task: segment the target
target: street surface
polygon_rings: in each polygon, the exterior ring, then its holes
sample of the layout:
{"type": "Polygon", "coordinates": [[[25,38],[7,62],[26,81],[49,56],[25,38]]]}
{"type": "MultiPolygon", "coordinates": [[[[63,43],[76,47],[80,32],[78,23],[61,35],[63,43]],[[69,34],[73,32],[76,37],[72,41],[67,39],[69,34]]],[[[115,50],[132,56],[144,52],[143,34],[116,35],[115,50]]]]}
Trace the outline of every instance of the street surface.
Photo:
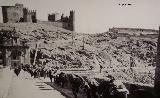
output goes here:
{"type": "MultiPolygon", "coordinates": [[[[5,69],[0,69],[0,98],[67,98],[74,98],[73,94],[72,93],[71,89],[63,88],[58,87],[58,86],[53,83],[50,82],[49,78],[44,79],[41,77],[40,79],[36,78],[32,78],[28,72],[24,72],[22,69],[21,71],[19,75],[20,76],[16,76],[16,74],[14,74],[13,70],[11,70],[8,68],[3,68],[5,69]],[[61,92],[58,92],[59,91],[61,92]]],[[[136,94],[131,94],[127,97],[130,98],[154,98],[154,96],[149,92],[150,93],[144,92],[140,92],[136,94]]],[[[86,98],[85,94],[80,91],[77,96],[79,97],[77,98],[86,98]]]]}
{"type": "Polygon", "coordinates": [[[6,98],[6,97],[8,93],[8,89],[11,82],[12,72],[12,70],[11,72],[9,67],[2,69],[0,69],[0,98],[6,98]]]}
{"type": "MultiPolygon", "coordinates": [[[[44,83],[44,82],[39,79],[35,79],[30,77],[30,75],[26,72],[25,72],[22,70],[18,77],[12,72],[11,77],[10,83],[7,84],[9,84],[8,89],[8,91],[1,90],[3,89],[1,88],[0,89],[1,93],[1,97],[0,98],[65,98],[61,93],[56,90],[48,85],[44,83]],[[8,94],[3,94],[6,93],[8,94]]],[[[6,81],[6,82],[10,79],[3,78],[8,74],[4,74],[4,71],[0,70],[0,80],[6,81]]],[[[0,87],[7,88],[8,87],[3,87],[2,83],[0,81],[0,87]]],[[[5,84],[4,82],[3,84],[5,84]]]]}

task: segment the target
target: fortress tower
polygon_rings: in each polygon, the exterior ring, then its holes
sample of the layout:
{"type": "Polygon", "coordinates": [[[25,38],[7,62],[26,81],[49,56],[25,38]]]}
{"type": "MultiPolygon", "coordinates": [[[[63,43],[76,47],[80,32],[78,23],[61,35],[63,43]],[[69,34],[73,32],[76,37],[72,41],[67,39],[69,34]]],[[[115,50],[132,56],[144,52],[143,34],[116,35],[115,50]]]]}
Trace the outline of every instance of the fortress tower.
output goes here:
{"type": "Polygon", "coordinates": [[[28,21],[34,22],[32,23],[37,23],[36,10],[30,10],[27,16],[28,18],[27,17],[28,21]],[[30,17],[30,21],[29,19],[30,17]]]}
{"type": "Polygon", "coordinates": [[[55,20],[55,14],[48,14],[48,21],[54,22],[55,20]]]}
{"type": "Polygon", "coordinates": [[[48,21],[54,22],[60,20],[60,14],[58,13],[54,13],[52,14],[48,14],[48,21]]]}
{"type": "Polygon", "coordinates": [[[34,10],[30,11],[26,8],[23,7],[23,4],[20,4],[16,3],[15,6],[2,6],[2,10],[3,20],[4,23],[11,22],[9,23],[24,22],[37,22],[36,15],[36,11],[34,10]]]}
{"type": "Polygon", "coordinates": [[[23,11],[23,16],[24,20],[22,21],[27,22],[28,9],[26,8],[24,8],[23,11]]]}
{"type": "Polygon", "coordinates": [[[75,27],[75,11],[71,10],[73,11],[70,11],[69,22],[69,26],[70,24],[69,29],[69,30],[74,31],[75,29],[74,25],[75,27]]]}
{"type": "Polygon", "coordinates": [[[17,4],[16,2],[15,6],[2,6],[2,10],[3,20],[4,23],[11,22],[16,23],[14,22],[19,22],[22,17],[23,19],[23,4],[17,4]]]}

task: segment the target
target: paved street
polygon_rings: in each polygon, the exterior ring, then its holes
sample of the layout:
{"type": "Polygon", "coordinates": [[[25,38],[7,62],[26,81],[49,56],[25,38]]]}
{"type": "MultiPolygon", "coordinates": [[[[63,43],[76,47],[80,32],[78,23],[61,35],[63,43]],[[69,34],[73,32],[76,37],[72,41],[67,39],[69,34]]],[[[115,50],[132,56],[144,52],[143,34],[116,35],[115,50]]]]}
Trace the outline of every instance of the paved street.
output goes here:
{"type": "Polygon", "coordinates": [[[8,91],[9,86],[11,82],[12,72],[12,70],[11,72],[8,66],[7,68],[1,69],[0,70],[0,98],[6,98],[8,91]]]}
{"type": "MultiPolygon", "coordinates": [[[[0,98],[67,98],[74,98],[73,94],[72,93],[71,89],[63,88],[61,88],[54,84],[50,82],[49,78],[43,79],[44,78],[39,79],[35,78],[31,78],[30,75],[22,70],[18,77],[13,73],[13,70],[11,70],[8,68],[3,68],[5,69],[0,69],[0,98]],[[66,97],[62,96],[65,95],[66,97]],[[55,88],[57,89],[54,89],[55,88]],[[59,91],[61,92],[58,92],[59,91]]],[[[150,93],[145,92],[141,93],[141,92],[138,94],[131,94],[127,97],[130,98],[154,98],[154,96],[150,93]]],[[[79,92],[77,96],[79,97],[77,98],[86,98],[85,94],[81,92],[79,92]]]]}
{"type": "MultiPolygon", "coordinates": [[[[13,72],[12,75],[11,80],[8,91],[3,92],[3,95],[2,93],[1,98],[66,98],[63,95],[53,88],[46,84],[41,81],[42,80],[31,78],[30,76],[27,72],[21,71],[20,75],[17,77],[13,72]],[[8,93],[5,95],[4,97],[4,93],[8,93]]],[[[2,77],[2,74],[1,73],[0,79],[3,80],[6,78],[2,77]]],[[[2,83],[0,83],[0,84],[2,87],[2,83]]],[[[2,88],[6,88],[8,87],[4,87],[2,88]]],[[[0,72],[3,73],[3,71],[0,72]]],[[[6,81],[8,79],[4,80],[6,81]]],[[[2,89],[1,91],[3,91],[2,89]]]]}

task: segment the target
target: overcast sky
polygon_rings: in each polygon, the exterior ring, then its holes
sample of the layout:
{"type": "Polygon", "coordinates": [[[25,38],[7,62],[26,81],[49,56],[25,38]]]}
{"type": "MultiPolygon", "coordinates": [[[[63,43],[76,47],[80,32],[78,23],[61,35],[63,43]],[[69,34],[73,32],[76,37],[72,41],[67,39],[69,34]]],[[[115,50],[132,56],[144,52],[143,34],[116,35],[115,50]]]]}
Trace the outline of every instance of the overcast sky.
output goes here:
{"type": "MultiPolygon", "coordinates": [[[[158,28],[160,24],[160,0],[0,0],[0,6],[14,5],[16,3],[20,3],[24,4],[24,6],[30,9],[35,9],[37,12],[37,18],[40,20],[47,20],[47,17],[49,13],[59,12],[60,13],[64,13],[65,15],[69,15],[69,11],[74,9],[76,14],[75,18],[76,20],[75,24],[76,28],[75,28],[77,32],[91,33],[95,33],[108,31],[108,28],[115,27],[135,27],[151,29],[158,29],[158,28]],[[128,4],[128,3],[133,5],[130,5],[122,6],[122,4],[128,4]]],[[[0,7],[0,22],[2,22],[2,12],[0,7]]]]}

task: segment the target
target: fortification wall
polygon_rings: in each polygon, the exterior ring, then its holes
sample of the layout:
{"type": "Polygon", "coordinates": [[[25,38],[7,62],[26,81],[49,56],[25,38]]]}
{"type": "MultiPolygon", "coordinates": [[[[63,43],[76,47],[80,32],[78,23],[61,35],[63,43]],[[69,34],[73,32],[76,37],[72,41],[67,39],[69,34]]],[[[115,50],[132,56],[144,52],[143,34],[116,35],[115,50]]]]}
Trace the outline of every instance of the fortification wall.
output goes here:
{"type": "Polygon", "coordinates": [[[44,21],[40,21],[37,23],[42,23],[46,24],[51,25],[62,28],[69,30],[72,30],[68,28],[70,28],[70,24],[65,22],[56,22],[44,21]]]}
{"type": "Polygon", "coordinates": [[[40,21],[37,23],[42,23],[55,26],[58,27],[63,28],[63,23],[61,22],[54,22],[44,21],[40,21]]]}
{"type": "Polygon", "coordinates": [[[73,31],[71,28],[72,28],[70,24],[71,23],[67,23],[63,22],[63,28],[65,28],[65,29],[73,31]]]}
{"type": "Polygon", "coordinates": [[[115,27],[111,28],[110,27],[109,32],[120,33],[126,33],[132,35],[144,35],[151,34],[149,35],[154,34],[158,34],[158,30],[148,29],[134,28],[113,28],[115,27]]]}
{"type": "Polygon", "coordinates": [[[48,14],[48,21],[51,22],[53,22],[51,23],[58,27],[61,27],[68,30],[74,31],[74,27],[75,23],[74,25],[75,17],[75,12],[74,11],[70,11],[70,15],[68,16],[64,16],[64,14],[61,15],[61,18],[59,13],[48,14]]]}
{"type": "Polygon", "coordinates": [[[63,23],[61,22],[53,22],[52,25],[63,28],[63,23]]]}

